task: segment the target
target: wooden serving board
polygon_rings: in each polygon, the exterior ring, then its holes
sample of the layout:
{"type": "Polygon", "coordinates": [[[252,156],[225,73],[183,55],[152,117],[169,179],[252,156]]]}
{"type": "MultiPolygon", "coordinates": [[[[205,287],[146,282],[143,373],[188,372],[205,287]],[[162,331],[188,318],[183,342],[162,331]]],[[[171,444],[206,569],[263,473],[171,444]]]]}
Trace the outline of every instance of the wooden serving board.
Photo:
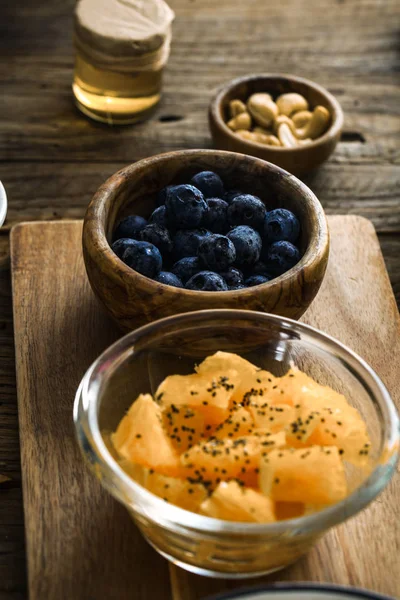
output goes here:
{"type": "MultiPolygon", "coordinates": [[[[245,583],[209,579],[192,575],[167,563],[144,542],[126,511],[107,494],[82,462],[74,436],[72,409],[75,391],[84,372],[97,355],[121,334],[103,314],[89,288],[81,255],[81,221],[19,224],[12,232],[11,248],[20,432],[30,600],[168,600],[197,600],[209,594],[240,586],[245,583]]],[[[319,295],[303,320],[336,337],[364,357],[384,380],[399,407],[400,399],[398,382],[400,358],[399,316],[376,235],[371,223],[361,217],[329,217],[332,247],[327,274],[319,295]]],[[[400,539],[399,505],[400,501],[400,481],[397,475],[382,495],[363,513],[328,533],[306,557],[293,566],[263,581],[324,581],[363,587],[400,597],[400,579],[398,575],[400,539]]]]}

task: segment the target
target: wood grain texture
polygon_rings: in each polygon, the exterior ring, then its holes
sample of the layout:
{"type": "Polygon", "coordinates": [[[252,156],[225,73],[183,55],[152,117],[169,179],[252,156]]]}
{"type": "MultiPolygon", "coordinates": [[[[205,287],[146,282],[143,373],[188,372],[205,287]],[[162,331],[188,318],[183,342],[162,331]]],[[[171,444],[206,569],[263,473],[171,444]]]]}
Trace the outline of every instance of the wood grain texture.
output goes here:
{"type": "Polygon", "coordinates": [[[9,116],[2,126],[0,154],[9,160],[91,160],[95,156],[97,160],[119,159],[127,163],[159,152],[184,148],[209,147],[211,143],[206,114],[207,105],[216,89],[231,78],[255,72],[272,71],[292,73],[314,79],[334,93],[346,112],[345,131],[355,133],[366,142],[341,143],[329,162],[399,164],[398,136],[399,132],[398,43],[396,23],[400,9],[396,0],[321,1],[313,7],[304,0],[285,0],[272,7],[269,2],[228,0],[216,4],[206,0],[171,0],[177,16],[174,26],[172,51],[166,72],[162,104],[150,122],[134,128],[112,129],[89,121],[79,114],[73,106],[70,90],[73,66],[73,51],[71,37],[73,0],[51,2],[49,7],[41,0],[34,0],[21,9],[9,5],[5,17],[10,25],[0,47],[8,58],[1,67],[0,82],[7,84],[0,100],[1,112],[9,116]],[[184,117],[177,122],[160,122],[159,118],[166,115],[184,117]]]}
{"type": "Polygon", "coordinates": [[[213,308],[243,308],[278,314],[297,319],[304,313],[320,287],[326,268],[329,250],[329,238],[325,215],[314,194],[296,178],[275,166],[248,155],[210,150],[194,150],[165,154],[140,161],[119,171],[103,184],[92,199],[85,216],[83,232],[83,251],[86,269],[92,288],[111,316],[123,330],[129,331],[145,323],[174,314],[213,308]],[[299,219],[301,226],[299,245],[302,256],[299,262],[288,272],[262,286],[227,292],[200,292],[164,285],[147,278],[125,265],[110,248],[113,231],[120,220],[128,214],[138,214],[148,217],[156,206],[157,193],[167,185],[188,182],[193,175],[204,170],[212,170],[220,175],[226,186],[256,195],[270,208],[283,206],[293,211],[299,219]]]}
{"type": "Polygon", "coordinates": [[[8,218],[0,234],[0,471],[12,476],[11,484],[0,488],[0,600],[20,600],[25,597],[24,541],[21,501],[18,429],[10,277],[8,269],[8,229],[20,221],[82,218],[90,198],[105,179],[124,165],[158,152],[184,148],[210,147],[212,141],[208,130],[206,110],[209,101],[219,86],[234,77],[272,70],[291,73],[310,78],[325,86],[340,102],[345,113],[345,124],[342,138],[329,161],[304,179],[320,200],[328,214],[360,214],[371,219],[377,231],[396,298],[400,306],[400,150],[399,139],[400,87],[398,24],[400,5],[398,0],[285,0],[273,3],[259,0],[169,0],[176,13],[172,51],[165,77],[161,105],[150,121],[139,126],[114,129],[90,122],[73,107],[71,92],[73,53],[71,36],[73,0],[23,0],[2,3],[0,26],[0,85],[0,176],[8,192],[9,207],[8,218]]]}
{"type": "MultiPolygon", "coordinates": [[[[72,432],[71,410],[74,392],[84,371],[91,361],[115,336],[116,332],[95,302],[87,282],[80,252],[81,222],[23,224],[13,231],[12,254],[16,351],[18,362],[18,384],[30,600],[109,598],[112,590],[118,590],[118,598],[131,598],[133,589],[137,600],[172,598],[176,600],[198,600],[207,594],[241,585],[226,581],[201,578],[171,566],[169,578],[166,563],[155,554],[139,536],[125,512],[100,488],[98,483],[82,464],[72,432]],[[57,255],[51,250],[58,239],[64,239],[64,249],[57,255]]],[[[400,407],[398,384],[400,357],[399,317],[375,232],[368,221],[355,217],[330,217],[332,249],[326,277],[318,296],[304,317],[305,321],[332,334],[361,354],[379,373],[400,407]]],[[[328,581],[361,586],[395,596],[400,594],[400,583],[396,573],[400,528],[396,514],[400,493],[400,478],[396,476],[382,495],[364,512],[326,535],[305,558],[292,567],[262,581],[293,580],[328,581]]]]}
{"type": "MultiPolygon", "coordinates": [[[[331,236],[331,253],[326,276],[317,298],[301,320],[322,330],[343,342],[363,357],[376,371],[387,386],[398,408],[400,408],[400,392],[398,386],[400,371],[400,320],[375,231],[369,222],[358,217],[329,217],[331,236]]],[[[360,514],[346,523],[332,530],[314,547],[310,553],[296,564],[273,576],[260,579],[257,583],[280,581],[324,581],[361,587],[400,597],[400,581],[397,573],[400,538],[400,525],[396,516],[400,493],[400,480],[398,472],[381,496],[360,514]]],[[[173,600],[200,600],[205,595],[235,588],[241,584],[223,580],[213,581],[189,574],[171,565],[171,578],[173,589],[173,600]]]]}
{"type": "Polygon", "coordinates": [[[134,584],[142,599],[169,599],[167,566],[151,548],[143,543],[127,512],[105,493],[96,479],[88,474],[77,447],[72,420],[72,407],[77,386],[86,369],[97,355],[116,338],[115,329],[98,309],[85,277],[80,251],[81,223],[67,221],[63,226],[36,224],[17,226],[12,235],[13,293],[22,464],[28,561],[29,593],[30,600],[71,599],[81,600],[116,597],[127,600],[133,597],[128,583],[134,572],[141,575],[134,584]],[[57,253],[52,252],[61,238],[64,243],[57,253]],[[94,337],[90,332],[100,331],[102,335],[94,337]],[[155,569],[158,577],[151,577],[155,569]]]}
{"type": "Polygon", "coordinates": [[[209,107],[209,124],[215,148],[249,154],[278,165],[297,176],[310,172],[327,160],[334,150],[341,136],[343,125],[343,112],[337,100],[323,88],[312,81],[289,74],[277,74],[271,75],[250,75],[232,80],[223,86],[212,100],[209,107]],[[326,108],[330,116],[330,122],[328,130],[321,136],[306,146],[293,148],[278,148],[263,144],[255,144],[240,137],[229,129],[226,124],[230,117],[229,110],[229,102],[238,99],[246,103],[252,94],[261,93],[268,93],[275,99],[282,94],[295,92],[301,95],[308,101],[311,111],[318,105],[326,108]]]}

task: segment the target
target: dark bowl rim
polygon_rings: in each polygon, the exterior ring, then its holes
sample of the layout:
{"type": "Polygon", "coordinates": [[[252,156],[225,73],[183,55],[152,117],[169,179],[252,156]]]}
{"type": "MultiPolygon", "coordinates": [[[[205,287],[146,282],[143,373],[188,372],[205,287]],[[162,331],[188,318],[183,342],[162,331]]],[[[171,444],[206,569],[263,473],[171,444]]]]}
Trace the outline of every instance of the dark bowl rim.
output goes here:
{"type": "Polygon", "coordinates": [[[243,598],[251,594],[253,595],[255,600],[261,594],[273,594],[277,592],[333,592],[339,595],[353,596],[355,600],[357,599],[372,600],[395,600],[395,598],[390,596],[380,594],[371,590],[356,587],[326,583],[298,582],[294,583],[275,583],[267,586],[263,585],[249,586],[228,592],[222,592],[215,595],[204,597],[203,600],[233,600],[237,598],[243,598]]]}
{"type": "Polygon", "coordinates": [[[304,146],[300,146],[295,148],[288,148],[268,145],[239,138],[239,140],[242,144],[259,149],[281,153],[302,154],[306,153],[308,149],[317,147],[323,145],[341,133],[344,123],[344,115],[340,104],[336,98],[325,88],[319,84],[311,80],[295,75],[283,73],[260,73],[236,78],[231,80],[219,88],[209,104],[209,115],[221,132],[233,141],[238,141],[238,136],[232,131],[228,127],[225,121],[220,117],[222,103],[228,93],[236,86],[242,83],[262,79],[280,79],[290,80],[304,85],[319,92],[333,106],[332,122],[328,129],[323,135],[304,146]]]}
{"type": "Polygon", "coordinates": [[[278,166],[263,159],[244,154],[222,150],[206,149],[191,149],[166,152],[148,157],[126,166],[109,177],[97,190],[88,206],[84,219],[83,232],[83,247],[87,250],[93,261],[97,262],[94,254],[100,254],[107,259],[107,262],[115,267],[108,276],[116,280],[121,274],[123,278],[135,279],[155,289],[161,286],[164,292],[176,296],[194,297],[207,299],[222,300],[227,297],[240,299],[254,291],[273,289],[277,286],[286,285],[302,273],[303,269],[317,265],[329,254],[329,231],[325,212],[320,202],[312,190],[304,183],[294,175],[278,166]],[[260,166],[285,177],[291,186],[300,190],[303,196],[312,207],[315,218],[315,226],[316,232],[309,242],[303,255],[297,264],[281,275],[265,283],[237,290],[215,291],[201,291],[179,288],[158,282],[143,275],[129,267],[114,253],[107,239],[105,229],[101,222],[100,214],[105,210],[105,204],[110,192],[110,187],[118,188],[123,180],[147,163],[153,168],[172,157],[177,157],[190,154],[194,156],[227,156],[238,157],[242,161],[259,163],[260,166]],[[88,250],[87,237],[91,240],[91,250],[88,250]],[[99,231],[96,227],[100,224],[99,231]]]}

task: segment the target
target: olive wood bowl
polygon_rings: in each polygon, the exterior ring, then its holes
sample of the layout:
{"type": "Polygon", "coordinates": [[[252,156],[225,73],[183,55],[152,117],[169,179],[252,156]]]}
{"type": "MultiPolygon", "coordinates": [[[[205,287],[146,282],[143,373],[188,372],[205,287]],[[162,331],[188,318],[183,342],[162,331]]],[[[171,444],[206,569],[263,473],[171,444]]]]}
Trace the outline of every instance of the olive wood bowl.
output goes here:
{"type": "Polygon", "coordinates": [[[276,166],[251,156],[212,150],[184,150],[151,157],[126,167],[109,178],[99,189],[88,206],[83,226],[83,254],[89,281],[95,293],[112,317],[124,331],[131,330],[144,323],[175,314],[205,309],[223,308],[256,310],[273,313],[297,319],[305,312],[319,289],[326,269],[329,249],[329,234],[324,212],[317,198],[307,186],[293,176],[276,166]],[[202,170],[213,170],[221,176],[227,188],[237,189],[259,196],[269,208],[286,207],[297,215],[301,224],[300,249],[303,257],[293,268],[270,282],[241,290],[218,292],[199,292],[168,286],[154,281],[127,267],[111,250],[112,233],[120,219],[130,214],[137,214],[148,217],[154,209],[157,192],[168,184],[188,182],[193,175],[202,170]]]}
{"type": "Polygon", "coordinates": [[[326,89],[309,80],[291,75],[285,74],[258,74],[232,80],[221,88],[211,102],[209,109],[209,124],[215,147],[218,149],[249,154],[273,163],[296,175],[300,175],[312,170],[328,159],[334,150],[340,138],[344,121],[343,112],[339,103],[326,89]],[[293,148],[275,147],[242,139],[233,132],[226,124],[229,119],[229,102],[234,99],[239,99],[246,103],[247,99],[254,93],[265,92],[271,94],[274,99],[281,94],[285,93],[294,92],[301,94],[308,100],[311,110],[320,104],[329,110],[331,117],[331,123],[325,134],[306,145],[293,148]]]}

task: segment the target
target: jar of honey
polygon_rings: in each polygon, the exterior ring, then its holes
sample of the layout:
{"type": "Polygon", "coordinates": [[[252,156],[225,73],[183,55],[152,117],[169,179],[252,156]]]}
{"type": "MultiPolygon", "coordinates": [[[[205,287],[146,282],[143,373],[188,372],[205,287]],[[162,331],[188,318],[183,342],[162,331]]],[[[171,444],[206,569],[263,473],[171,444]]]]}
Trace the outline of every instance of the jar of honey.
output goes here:
{"type": "Polygon", "coordinates": [[[74,41],[76,52],[73,92],[76,104],[84,114],[96,120],[110,124],[128,124],[143,120],[149,116],[160,100],[161,95],[162,73],[169,56],[171,37],[171,25],[175,14],[163,0],[79,0],[75,8],[74,41]]]}

